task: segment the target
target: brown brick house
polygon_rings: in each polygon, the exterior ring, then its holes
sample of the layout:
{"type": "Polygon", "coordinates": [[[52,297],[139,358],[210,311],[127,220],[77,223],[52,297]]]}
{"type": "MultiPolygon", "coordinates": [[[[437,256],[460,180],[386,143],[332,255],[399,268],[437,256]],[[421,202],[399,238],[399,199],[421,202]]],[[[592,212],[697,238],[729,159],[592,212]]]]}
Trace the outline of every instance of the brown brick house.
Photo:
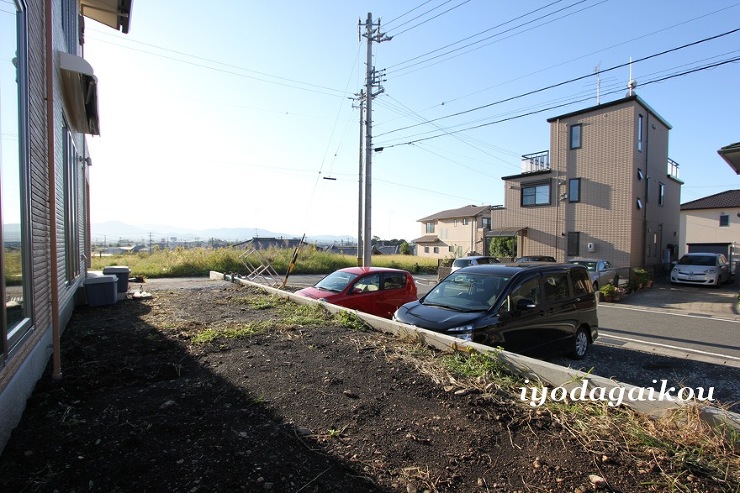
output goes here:
{"type": "Polygon", "coordinates": [[[618,267],[658,265],[675,258],[679,236],[681,182],[678,177],[678,164],[668,159],[668,137],[671,126],[635,94],[622,99],[550,118],[550,150],[523,156],[521,174],[502,177],[505,185],[505,208],[492,210],[492,227],[489,235],[517,235],[518,255],[550,255],[561,261],[577,256],[605,258],[618,267]]]}

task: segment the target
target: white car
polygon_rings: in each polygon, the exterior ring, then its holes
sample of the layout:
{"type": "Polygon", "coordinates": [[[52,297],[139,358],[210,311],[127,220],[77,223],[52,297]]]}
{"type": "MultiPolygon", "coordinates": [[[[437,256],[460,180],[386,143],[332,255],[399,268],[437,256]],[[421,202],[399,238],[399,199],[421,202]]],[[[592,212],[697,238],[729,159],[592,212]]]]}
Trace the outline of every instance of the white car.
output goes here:
{"type": "Polygon", "coordinates": [[[487,264],[500,263],[499,260],[494,257],[490,256],[470,256],[466,257],[461,257],[454,260],[452,264],[451,273],[463,267],[474,265],[480,265],[487,264]]]}
{"type": "Polygon", "coordinates": [[[730,266],[725,255],[717,253],[688,253],[683,256],[674,266],[671,272],[670,278],[671,284],[681,283],[699,285],[705,285],[718,287],[724,282],[730,281],[730,266]]]}

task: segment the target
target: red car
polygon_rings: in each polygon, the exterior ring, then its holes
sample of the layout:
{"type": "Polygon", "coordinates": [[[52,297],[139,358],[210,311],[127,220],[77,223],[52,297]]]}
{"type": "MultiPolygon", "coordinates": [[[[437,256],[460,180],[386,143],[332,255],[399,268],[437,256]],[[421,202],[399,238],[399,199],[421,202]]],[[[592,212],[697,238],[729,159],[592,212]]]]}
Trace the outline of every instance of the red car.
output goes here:
{"type": "Polygon", "coordinates": [[[296,294],[309,298],[321,300],[336,305],[390,319],[395,311],[402,305],[408,302],[417,300],[417,289],[413,278],[409,272],[397,269],[373,267],[351,267],[338,270],[324,278],[312,287],[299,290],[296,294]]]}

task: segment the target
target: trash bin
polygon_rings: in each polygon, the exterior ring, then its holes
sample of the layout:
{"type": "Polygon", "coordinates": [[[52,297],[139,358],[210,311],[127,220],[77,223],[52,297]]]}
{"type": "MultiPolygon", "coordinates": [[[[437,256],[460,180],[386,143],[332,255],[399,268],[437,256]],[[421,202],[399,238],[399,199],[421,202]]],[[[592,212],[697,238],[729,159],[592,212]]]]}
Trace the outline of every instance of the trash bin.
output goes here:
{"type": "Polygon", "coordinates": [[[100,306],[104,305],[115,304],[117,300],[116,290],[117,278],[115,275],[105,275],[88,273],[88,277],[84,280],[85,292],[88,305],[93,306],[100,306]]]}
{"type": "Polygon", "coordinates": [[[115,275],[117,278],[117,299],[119,300],[126,299],[128,290],[128,283],[130,272],[129,266],[108,266],[103,269],[103,275],[115,275]]]}

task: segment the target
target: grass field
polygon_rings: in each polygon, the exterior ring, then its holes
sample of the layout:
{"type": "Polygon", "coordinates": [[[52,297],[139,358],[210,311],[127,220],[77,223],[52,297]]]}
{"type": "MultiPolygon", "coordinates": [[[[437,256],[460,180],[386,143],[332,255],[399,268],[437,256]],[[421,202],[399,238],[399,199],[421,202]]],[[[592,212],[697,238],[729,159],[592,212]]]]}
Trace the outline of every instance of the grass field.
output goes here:
{"type": "MultiPolygon", "coordinates": [[[[93,256],[91,270],[101,270],[106,266],[123,265],[130,267],[132,276],[141,276],[146,278],[207,276],[210,271],[230,273],[246,274],[248,270],[247,263],[256,266],[269,263],[276,272],[281,275],[286,274],[293,254],[293,249],[280,249],[274,248],[253,253],[247,256],[245,250],[229,248],[215,249],[198,248],[192,249],[177,248],[172,250],[162,250],[151,253],[142,253],[107,256],[93,256]]],[[[292,274],[327,274],[341,268],[358,265],[356,257],[320,251],[312,246],[305,246],[299,250],[292,274]]],[[[437,272],[437,260],[409,255],[377,255],[372,257],[372,266],[400,268],[417,274],[437,272]]]]}

